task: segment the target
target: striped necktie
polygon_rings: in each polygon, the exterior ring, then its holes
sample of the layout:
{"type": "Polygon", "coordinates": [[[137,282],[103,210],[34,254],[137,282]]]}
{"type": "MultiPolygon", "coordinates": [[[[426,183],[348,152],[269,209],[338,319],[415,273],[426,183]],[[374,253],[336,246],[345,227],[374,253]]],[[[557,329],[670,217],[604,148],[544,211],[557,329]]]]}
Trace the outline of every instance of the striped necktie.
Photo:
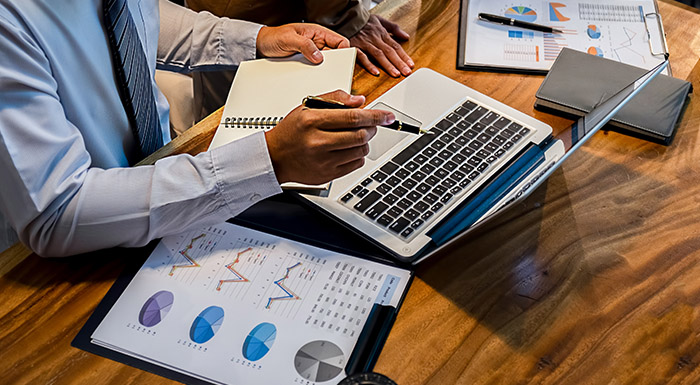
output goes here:
{"type": "Polygon", "coordinates": [[[146,58],[133,20],[127,5],[127,0],[104,0],[103,6],[104,16],[104,21],[107,32],[121,100],[127,114],[131,128],[140,146],[142,156],[148,156],[163,145],[159,119],[154,96],[152,90],[152,83],[146,58]]]}

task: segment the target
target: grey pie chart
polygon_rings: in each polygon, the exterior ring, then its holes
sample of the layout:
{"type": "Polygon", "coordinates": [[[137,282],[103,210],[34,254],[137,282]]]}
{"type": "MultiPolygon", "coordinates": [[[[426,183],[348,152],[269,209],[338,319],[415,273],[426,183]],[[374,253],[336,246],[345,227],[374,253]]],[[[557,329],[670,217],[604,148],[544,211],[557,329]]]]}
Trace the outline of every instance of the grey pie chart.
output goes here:
{"type": "Polygon", "coordinates": [[[341,349],[336,345],[329,341],[318,340],[310,342],[299,349],[296,354],[294,360],[295,367],[300,376],[310,381],[317,382],[323,382],[328,381],[336,377],[342,372],[345,365],[345,357],[341,349]]]}

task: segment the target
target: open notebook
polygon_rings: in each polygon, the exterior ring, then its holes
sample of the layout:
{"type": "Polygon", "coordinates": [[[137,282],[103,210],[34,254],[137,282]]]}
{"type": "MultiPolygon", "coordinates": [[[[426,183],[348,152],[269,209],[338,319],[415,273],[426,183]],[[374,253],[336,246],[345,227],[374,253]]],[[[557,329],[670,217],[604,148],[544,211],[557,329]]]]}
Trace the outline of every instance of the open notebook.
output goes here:
{"type": "MultiPolygon", "coordinates": [[[[303,98],[309,95],[317,95],[340,89],[349,93],[351,88],[355,62],[356,52],[354,48],[321,51],[324,57],[323,63],[316,65],[312,64],[300,54],[285,58],[251,60],[241,63],[234,79],[225,105],[222,119],[210,146],[210,150],[250,134],[258,130],[270,129],[295,108],[301,104],[303,98]]],[[[328,186],[308,186],[293,183],[282,185],[286,188],[323,188],[328,186]]]]}

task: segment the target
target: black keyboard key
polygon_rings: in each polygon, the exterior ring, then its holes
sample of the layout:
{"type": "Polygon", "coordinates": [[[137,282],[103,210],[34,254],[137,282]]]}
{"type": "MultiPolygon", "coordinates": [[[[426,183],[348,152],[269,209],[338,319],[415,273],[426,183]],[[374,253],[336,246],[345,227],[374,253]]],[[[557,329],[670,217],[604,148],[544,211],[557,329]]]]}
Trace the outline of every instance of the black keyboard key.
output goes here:
{"type": "Polygon", "coordinates": [[[440,179],[434,175],[429,175],[427,179],[426,178],[426,183],[432,186],[434,186],[439,183],[440,179]]]}
{"type": "Polygon", "coordinates": [[[502,145],[507,139],[500,135],[496,135],[492,140],[493,143],[498,145],[502,145]]]}
{"type": "Polygon", "coordinates": [[[427,174],[431,174],[435,169],[436,167],[432,165],[428,164],[424,164],[419,170],[427,174]]]}
{"type": "Polygon", "coordinates": [[[522,137],[522,136],[518,134],[516,134],[511,137],[511,142],[512,140],[515,144],[516,143],[523,138],[522,137]]]}
{"type": "Polygon", "coordinates": [[[400,179],[405,179],[410,175],[410,171],[407,170],[403,168],[396,171],[395,176],[400,179]]]}
{"type": "Polygon", "coordinates": [[[488,163],[484,162],[478,165],[480,166],[477,167],[477,171],[482,172],[488,168],[488,163]]]}
{"type": "Polygon", "coordinates": [[[497,135],[500,131],[499,129],[493,126],[489,126],[485,131],[486,134],[488,134],[493,137],[493,136],[497,135]]]}
{"type": "Polygon", "coordinates": [[[429,164],[434,166],[437,167],[441,166],[444,162],[444,161],[442,158],[438,157],[433,157],[429,162],[429,164]]]}
{"type": "Polygon", "coordinates": [[[455,114],[456,114],[462,117],[466,116],[471,110],[460,106],[455,110],[455,114]]]}
{"type": "Polygon", "coordinates": [[[417,186],[416,187],[416,191],[420,192],[421,194],[425,194],[429,192],[431,190],[431,186],[425,183],[422,183],[417,186]]]}
{"type": "Polygon", "coordinates": [[[355,187],[351,191],[352,194],[357,194],[361,191],[363,190],[363,186],[359,185],[355,187]]]}
{"type": "Polygon", "coordinates": [[[413,209],[411,209],[405,212],[404,217],[410,220],[412,220],[417,219],[420,214],[419,212],[413,209]]]}
{"type": "Polygon", "coordinates": [[[523,127],[523,126],[517,123],[513,122],[508,128],[514,131],[515,132],[519,132],[523,127]]]}
{"type": "Polygon", "coordinates": [[[386,181],[387,184],[391,186],[397,186],[401,181],[402,180],[395,176],[390,176],[386,181]]]}
{"type": "Polygon", "coordinates": [[[530,133],[531,130],[527,128],[522,128],[519,132],[520,135],[525,136],[530,133]]]}
{"type": "Polygon", "coordinates": [[[476,139],[484,143],[490,142],[489,141],[493,137],[486,133],[482,133],[478,135],[476,139]]]}
{"type": "Polygon", "coordinates": [[[341,200],[343,203],[347,203],[348,201],[354,197],[354,195],[350,193],[347,194],[341,198],[341,200]]]}
{"type": "Polygon", "coordinates": [[[426,203],[432,204],[436,202],[439,198],[439,197],[432,193],[428,193],[428,194],[424,196],[423,201],[428,202],[426,203]]]}
{"type": "Polygon", "coordinates": [[[390,205],[393,205],[399,198],[393,194],[386,194],[382,199],[383,202],[385,202],[390,205]]]}
{"type": "Polygon", "coordinates": [[[505,129],[501,131],[501,135],[507,139],[511,137],[516,134],[516,132],[509,129],[505,129]]]}
{"type": "Polygon", "coordinates": [[[500,157],[505,154],[505,150],[500,148],[498,149],[494,152],[494,154],[496,157],[500,157]]]}
{"type": "Polygon", "coordinates": [[[437,132],[442,132],[451,127],[453,123],[448,120],[444,119],[442,121],[438,123],[435,127],[438,128],[437,132]]]}
{"type": "Polygon", "coordinates": [[[378,224],[385,227],[392,223],[394,220],[395,219],[390,216],[385,214],[386,215],[382,215],[377,221],[378,224]]]}
{"type": "Polygon", "coordinates": [[[380,192],[381,194],[385,194],[392,190],[392,187],[385,183],[377,187],[376,190],[380,192]]]}
{"type": "Polygon", "coordinates": [[[403,150],[391,159],[395,163],[401,165],[408,161],[412,157],[431,142],[432,142],[436,135],[422,135],[410,145],[403,150]]]}
{"type": "Polygon", "coordinates": [[[476,129],[472,128],[469,128],[471,129],[466,130],[464,134],[465,137],[469,139],[473,139],[477,137],[479,133],[476,129]]]}
{"type": "Polygon", "coordinates": [[[386,203],[380,202],[376,204],[368,210],[366,211],[365,215],[372,219],[377,219],[381,213],[383,213],[389,207],[386,203]]]}
{"type": "Polygon", "coordinates": [[[447,150],[452,151],[450,152],[454,153],[460,150],[462,146],[462,145],[457,142],[454,142],[447,146],[447,150]]]}
{"type": "Polygon", "coordinates": [[[489,164],[490,164],[494,163],[497,159],[498,158],[494,155],[491,155],[485,159],[485,162],[489,164]]]}
{"type": "Polygon", "coordinates": [[[424,155],[429,158],[433,157],[437,152],[436,150],[430,147],[426,148],[420,153],[423,155],[424,155]]]}
{"type": "Polygon", "coordinates": [[[463,173],[467,174],[471,173],[474,169],[474,167],[467,164],[464,164],[459,167],[459,171],[463,172],[463,173]]]}
{"type": "Polygon", "coordinates": [[[448,190],[453,187],[457,184],[457,182],[450,178],[446,178],[441,182],[441,186],[445,187],[448,190]]]}
{"type": "Polygon", "coordinates": [[[402,215],[402,214],[404,210],[399,208],[395,206],[391,207],[386,213],[387,214],[394,218],[397,218],[402,215]]]}
{"type": "Polygon", "coordinates": [[[458,122],[456,126],[456,128],[463,132],[469,129],[472,125],[473,124],[463,120],[459,122],[458,122]]]}
{"type": "Polygon", "coordinates": [[[446,178],[449,174],[450,173],[446,170],[442,168],[436,170],[434,174],[437,178],[442,179],[446,178]]]}
{"type": "Polygon", "coordinates": [[[452,161],[453,161],[458,164],[461,164],[465,162],[467,158],[463,155],[458,153],[453,156],[452,161]]]}
{"type": "Polygon", "coordinates": [[[447,134],[448,134],[453,137],[459,137],[463,132],[463,130],[456,127],[454,127],[449,130],[448,130],[447,134]]]}
{"type": "Polygon", "coordinates": [[[458,170],[456,171],[454,171],[450,176],[450,178],[454,179],[456,181],[460,181],[466,177],[466,174],[458,170]]]}
{"type": "Polygon", "coordinates": [[[417,183],[417,182],[411,179],[407,179],[401,183],[401,186],[409,190],[413,188],[417,183]]]}
{"type": "Polygon", "coordinates": [[[438,151],[445,147],[446,145],[445,143],[439,140],[435,140],[437,141],[433,141],[430,146],[436,150],[438,150],[438,151]]]}
{"type": "Polygon", "coordinates": [[[400,233],[402,231],[410,224],[410,221],[402,217],[401,217],[391,224],[389,227],[390,230],[396,233],[400,233]]]}
{"type": "Polygon", "coordinates": [[[423,223],[424,225],[424,221],[420,219],[416,219],[410,226],[415,229],[418,229],[423,223]]]}
{"type": "Polygon", "coordinates": [[[408,191],[407,189],[401,186],[397,186],[396,188],[395,186],[393,193],[399,197],[401,197],[405,195],[408,191]]]}
{"type": "Polygon", "coordinates": [[[407,194],[407,199],[413,202],[417,202],[421,198],[422,194],[419,194],[421,193],[414,191],[412,191],[407,194]]]}
{"type": "Polygon", "coordinates": [[[466,102],[462,104],[462,108],[463,107],[469,110],[472,110],[477,107],[477,104],[476,104],[471,101],[466,101],[466,102]]]}
{"type": "Polygon", "coordinates": [[[444,118],[447,120],[453,123],[456,123],[459,119],[460,121],[461,116],[455,113],[450,113],[444,118]]]}
{"type": "Polygon", "coordinates": [[[458,166],[458,164],[454,162],[450,161],[447,161],[443,166],[443,168],[449,172],[451,172],[455,170],[458,166]]]}
{"type": "Polygon", "coordinates": [[[425,173],[421,171],[415,171],[410,177],[418,182],[422,181],[427,176],[426,173],[425,173]]]}
{"type": "Polygon", "coordinates": [[[485,149],[482,149],[477,152],[477,156],[481,157],[482,158],[486,158],[491,155],[491,152],[484,148],[485,149]]]}
{"type": "Polygon", "coordinates": [[[419,164],[413,161],[411,161],[406,164],[405,163],[405,167],[408,171],[412,172],[416,170],[419,166],[419,164]]]}
{"type": "Polygon", "coordinates": [[[507,150],[511,148],[514,144],[513,142],[509,141],[507,142],[502,145],[503,149],[507,150]]]}
{"type": "Polygon", "coordinates": [[[413,233],[414,229],[411,227],[406,227],[400,234],[403,238],[407,238],[413,233]]]}
{"type": "Polygon", "coordinates": [[[482,161],[482,159],[476,156],[474,156],[469,159],[468,158],[467,164],[477,167],[482,161]]]}
{"type": "Polygon", "coordinates": [[[413,160],[414,161],[420,165],[421,165],[428,161],[428,157],[422,154],[419,154],[415,156],[413,160]]]}
{"type": "Polygon", "coordinates": [[[473,125],[473,129],[477,131],[478,133],[482,133],[486,130],[487,126],[481,123],[477,123],[473,125]]]}
{"type": "Polygon", "coordinates": [[[496,127],[500,129],[502,129],[506,127],[507,125],[511,123],[512,122],[508,119],[504,117],[500,117],[500,118],[496,120],[493,124],[496,127]]]}
{"type": "Polygon", "coordinates": [[[397,203],[397,207],[398,207],[405,210],[411,207],[413,203],[409,200],[405,198],[403,198],[397,203]]]}
{"type": "Polygon", "coordinates": [[[493,152],[498,149],[499,146],[493,143],[494,142],[490,142],[486,144],[484,148],[488,150],[489,152],[493,152]]]}
{"type": "Polygon", "coordinates": [[[445,205],[439,202],[437,203],[431,207],[431,211],[434,212],[436,212],[440,210],[440,209],[445,205]]]}
{"type": "Polygon", "coordinates": [[[443,133],[438,139],[446,144],[447,144],[453,141],[454,140],[454,136],[449,134],[450,133],[443,133]]]}
{"type": "Polygon", "coordinates": [[[472,140],[467,146],[468,148],[472,148],[473,150],[477,150],[483,146],[483,143],[477,140],[472,140]]]}
{"type": "Polygon", "coordinates": [[[371,175],[371,177],[372,179],[378,182],[382,182],[387,176],[388,175],[378,170],[371,175]]]}
{"type": "Polygon", "coordinates": [[[487,113],[488,110],[483,107],[479,106],[471,112],[464,120],[470,123],[473,123],[480,119],[483,115],[487,113]]]}
{"type": "Polygon", "coordinates": [[[427,220],[435,213],[431,211],[427,211],[421,215],[421,219],[423,220],[427,220]]]}
{"type": "Polygon", "coordinates": [[[443,195],[440,200],[441,201],[439,202],[444,204],[448,202],[452,199],[453,195],[452,193],[448,193],[444,195],[443,195]]]}
{"type": "Polygon", "coordinates": [[[463,188],[464,188],[471,183],[471,180],[467,179],[463,179],[465,180],[460,181],[458,185],[463,188]]]}
{"type": "Polygon", "coordinates": [[[468,175],[468,178],[473,181],[474,180],[480,176],[480,172],[476,171],[474,171],[468,175]]]}
{"type": "Polygon", "coordinates": [[[354,209],[360,212],[364,212],[373,205],[381,198],[381,194],[375,191],[371,191],[370,193],[365,196],[362,200],[355,204],[354,209]]]}
{"type": "Polygon", "coordinates": [[[388,175],[389,175],[395,171],[399,166],[394,163],[390,162],[388,162],[381,167],[380,170],[388,175]]]}
{"type": "Polygon", "coordinates": [[[453,154],[454,153],[448,150],[444,150],[440,152],[439,151],[438,155],[441,159],[446,160],[451,158],[453,154]]]}
{"type": "MultiPolygon", "coordinates": [[[[430,206],[430,205],[422,201],[418,202],[412,208],[421,213],[427,210],[430,206]]],[[[413,218],[408,218],[411,219],[415,219],[413,218]]]]}
{"type": "Polygon", "coordinates": [[[464,146],[469,143],[469,139],[465,137],[460,137],[462,136],[458,137],[457,137],[454,143],[459,145],[463,147],[464,146]]]}
{"type": "Polygon", "coordinates": [[[446,190],[442,185],[438,185],[434,187],[432,192],[437,195],[440,196],[441,196],[447,192],[447,188],[446,190]]]}
{"type": "Polygon", "coordinates": [[[370,178],[365,179],[362,183],[361,181],[361,185],[365,187],[372,183],[374,181],[370,178]]]}
{"type": "Polygon", "coordinates": [[[462,189],[462,187],[458,186],[456,186],[449,190],[449,194],[450,193],[454,195],[458,194],[462,189]]]}
{"type": "Polygon", "coordinates": [[[500,115],[492,111],[489,111],[480,121],[480,123],[482,123],[486,125],[489,125],[500,117],[500,115]]]}
{"type": "Polygon", "coordinates": [[[365,188],[364,187],[361,191],[356,194],[358,197],[362,198],[366,196],[368,194],[369,190],[365,188]]]}

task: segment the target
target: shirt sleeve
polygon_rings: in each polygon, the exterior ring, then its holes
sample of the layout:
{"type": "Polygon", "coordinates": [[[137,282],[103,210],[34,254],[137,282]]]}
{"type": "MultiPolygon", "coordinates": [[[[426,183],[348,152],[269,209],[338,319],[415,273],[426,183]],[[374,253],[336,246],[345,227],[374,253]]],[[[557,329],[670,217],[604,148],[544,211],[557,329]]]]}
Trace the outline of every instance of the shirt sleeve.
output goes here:
{"type": "Polygon", "coordinates": [[[239,65],[242,61],[256,58],[256,43],[257,35],[262,25],[245,21],[217,17],[208,12],[195,12],[166,0],[159,0],[160,16],[160,28],[158,45],[157,66],[160,69],[184,73],[196,71],[231,69],[239,65]]]}
{"type": "Polygon", "coordinates": [[[341,34],[346,37],[351,37],[361,30],[368,22],[370,15],[368,10],[363,7],[361,0],[304,0],[306,5],[308,21],[323,25],[341,34]]]}
{"type": "Polygon", "coordinates": [[[256,134],[197,156],[181,155],[162,159],[152,166],[102,169],[92,166],[91,157],[84,144],[80,130],[66,118],[48,60],[41,49],[26,32],[0,19],[0,141],[0,209],[18,233],[20,240],[41,256],[64,256],[117,246],[134,247],[144,245],[156,238],[181,232],[196,226],[219,223],[239,213],[257,201],[281,191],[272,168],[263,133],[256,134]]]}

